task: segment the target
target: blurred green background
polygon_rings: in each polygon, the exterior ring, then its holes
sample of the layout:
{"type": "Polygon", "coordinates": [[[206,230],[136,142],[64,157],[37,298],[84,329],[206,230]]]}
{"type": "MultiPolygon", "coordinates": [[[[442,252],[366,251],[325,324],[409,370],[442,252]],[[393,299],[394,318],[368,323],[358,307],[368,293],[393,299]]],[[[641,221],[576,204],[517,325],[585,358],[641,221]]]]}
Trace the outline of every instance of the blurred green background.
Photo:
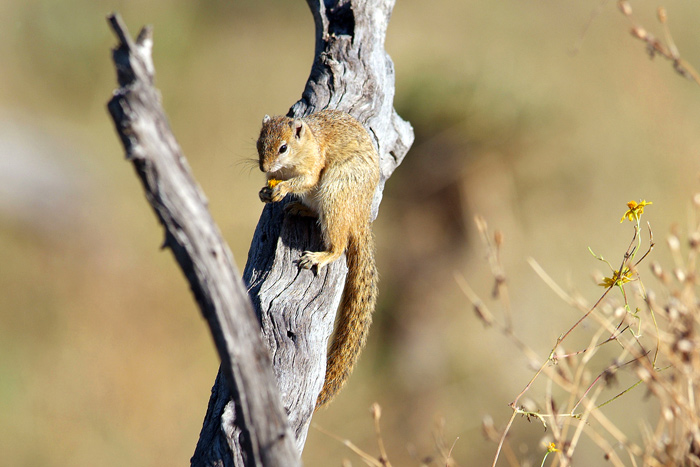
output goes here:
{"type": "MultiPolygon", "coordinates": [[[[698,188],[700,87],[678,76],[663,59],[649,60],[642,43],[629,35],[630,24],[612,2],[405,0],[396,5],[385,44],[396,66],[396,108],[416,130],[416,144],[388,184],[376,228],[382,297],[367,348],[352,380],[333,405],[315,417],[316,425],[377,454],[369,407],[375,400],[383,407],[382,430],[394,466],[415,465],[434,454],[442,438],[461,465],[489,465],[496,447],[481,436],[481,418],[489,413],[501,429],[511,413],[508,406],[534,373],[525,357],[495,330],[484,330],[453,277],[460,272],[487,299],[493,281],[472,218],[479,213],[504,234],[503,256],[518,335],[545,359],[557,337],[580,315],[557,299],[525,262],[532,256],[565,288],[575,288],[589,301],[600,295],[591,273],[603,269],[586,247],[617,261],[631,237],[631,223],[618,223],[629,199],[653,200],[644,217],[652,223],[659,245],[653,256],[663,263],[669,258],[662,240],[670,228],[687,229],[691,196],[698,188]]],[[[116,43],[104,20],[109,11],[119,11],[135,36],[142,24],[154,24],[157,83],[173,128],[241,269],[262,206],[256,195],[264,177],[246,160],[255,157],[255,140],[262,115],[284,113],[301,95],[313,58],[314,28],[305,1],[7,0],[0,2],[0,292],[0,454],[4,466],[140,466],[185,465],[194,449],[218,363],[208,331],[170,254],[158,250],[163,234],[121,149],[105,107],[116,84],[109,50],[116,43]]],[[[700,66],[700,4],[668,0],[669,24],[684,59],[700,66]]],[[[304,455],[306,465],[340,465],[344,457],[359,466],[362,462],[343,445],[312,426],[304,455]]],[[[627,419],[626,434],[639,442],[639,418],[653,423],[654,406],[637,392],[605,409],[613,420],[627,419]]],[[[511,438],[518,457],[540,465],[542,427],[518,418],[511,438]]],[[[632,2],[638,21],[661,38],[654,2],[632,2]]],[[[577,465],[603,465],[601,452],[581,448],[577,465]]]]}

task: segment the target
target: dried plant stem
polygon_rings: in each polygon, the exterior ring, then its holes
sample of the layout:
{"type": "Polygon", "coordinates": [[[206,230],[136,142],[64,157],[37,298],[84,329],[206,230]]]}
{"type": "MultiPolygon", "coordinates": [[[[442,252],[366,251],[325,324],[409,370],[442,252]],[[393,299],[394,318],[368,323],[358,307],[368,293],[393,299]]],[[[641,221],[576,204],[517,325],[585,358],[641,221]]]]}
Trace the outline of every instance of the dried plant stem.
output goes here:
{"type": "MultiPolygon", "coordinates": [[[[603,390],[601,381],[621,368],[637,361],[654,373],[660,342],[658,338],[653,361],[647,359],[649,353],[638,339],[642,332],[642,323],[637,310],[633,312],[623,283],[639,279],[636,268],[654,248],[653,234],[649,226],[649,249],[635,262],[635,257],[641,248],[639,217],[637,215],[634,233],[618,269],[614,270],[611,264],[600,256],[594,255],[613,269],[612,279],[606,278],[605,283],[609,285],[592,306],[588,306],[563,290],[534,259],[529,258],[528,263],[549,287],[566,303],[582,311],[582,314],[568,330],[558,337],[549,355],[510,405],[513,412],[499,438],[492,466],[496,466],[507,436],[517,414],[538,418],[547,428],[546,419],[552,420],[552,428],[555,438],[561,443],[565,442],[571,422],[565,422],[561,428],[556,421],[561,418],[578,419],[572,439],[566,441],[566,452],[559,455],[560,465],[568,465],[581,435],[585,432],[605,451],[613,465],[624,465],[620,458],[605,439],[592,429],[586,429],[590,416],[598,421],[610,435],[626,448],[632,460],[641,453],[641,448],[628,442],[628,438],[597,410],[627,393],[640,384],[641,380],[601,404],[595,404],[603,390]],[[597,375],[590,383],[586,382],[585,369],[599,348],[614,340],[622,346],[622,353],[615,362],[597,375]],[[600,325],[585,349],[563,355],[557,353],[563,342],[590,316],[600,325]],[[549,378],[545,402],[547,413],[527,411],[520,407],[520,401],[544,372],[549,378]],[[626,313],[616,327],[610,319],[597,310],[615,286],[621,291],[626,313]],[[553,382],[569,393],[568,411],[562,413],[554,409],[551,391],[553,382]],[[555,372],[551,367],[553,363],[561,363],[579,355],[583,356],[573,373],[564,378],[569,364],[555,372]],[[636,333],[624,322],[632,317],[639,326],[636,333]],[[620,364],[628,355],[632,355],[632,359],[620,364]],[[600,340],[605,333],[611,333],[604,340],[600,340]],[[584,407],[583,412],[576,413],[580,406],[584,407]]],[[[498,321],[460,275],[456,275],[457,282],[474,305],[478,315],[488,324],[498,324],[503,332],[525,350],[526,346],[514,336],[508,324],[500,325],[498,321]]],[[[486,225],[482,218],[477,218],[477,225],[488,250],[492,271],[501,278],[505,277],[486,231],[486,225]]],[[[640,295],[652,309],[644,287],[640,285],[640,295]]],[[[658,324],[652,310],[653,326],[658,337],[658,324]]]]}
{"type": "Polygon", "coordinates": [[[382,463],[369,454],[364,451],[357,446],[349,440],[340,437],[328,431],[321,427],[312,421],[311,425],[313,428],[326,435],[338,441],[347,447],[360,457],[367,465],[374,467],[384,467],[387,465],[382,463]]]}
{"type": "Polygon", "coordinates": [[[665,10],[662,6],[658,10],[658,18],[663,27],[667,45],[665,44],[637,23],[632,13],[632,9],[629,3],[625,0],[620,0],[618,5],[622,13],[629,19],[632,26],[631,32],[634,37],[644,42],[647,48],[647,52],[651,58],[659,55],[672,62],[674,70],[681,75],[700,84],[700,75],[688,62],[681,58],[678,50],[672,38],[670,30],[667,24],[667,15],[665,10]]]}

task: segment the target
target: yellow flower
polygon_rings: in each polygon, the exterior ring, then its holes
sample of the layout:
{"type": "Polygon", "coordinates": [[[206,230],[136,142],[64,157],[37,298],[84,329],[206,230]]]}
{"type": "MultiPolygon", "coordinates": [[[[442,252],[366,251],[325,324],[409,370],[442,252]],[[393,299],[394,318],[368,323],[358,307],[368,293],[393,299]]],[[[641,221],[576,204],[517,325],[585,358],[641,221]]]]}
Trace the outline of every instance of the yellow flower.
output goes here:
{"type": "Polygon", "coordinates": [[[632,281],[631,272],[628,267],[624,267],[621,276],[619,271],[615,270],[613,275],[611,278],[607,277],[603,277],[603,281],[597,285],[608,288],[614,285],[621,285],[628,282],[632,281]]]}
{"type": "Polygon", "coordinates": [[[561,451],[557,448],[555,443],[554,442],[550,442],[547,448],[547,452],[549,453],[552,452],[559,452],[561,451]]]}
{"type": "Polygon", "coordinates": [[[639,220],[644,211],[645,206],[653,204],[652,202],[647,202],[643,199],[639,204],[633,200],[627,203],[628,209],[623,215],[620,222],[622,223],[626,217],[629,221],[639,220]]]}
{"type": "Polygon", "coordinates": [[[278,184],[282,181],[281,180],[273,179],[269,179],[267,183],[267,185],[269,188],[273,188],[278,184]]]}

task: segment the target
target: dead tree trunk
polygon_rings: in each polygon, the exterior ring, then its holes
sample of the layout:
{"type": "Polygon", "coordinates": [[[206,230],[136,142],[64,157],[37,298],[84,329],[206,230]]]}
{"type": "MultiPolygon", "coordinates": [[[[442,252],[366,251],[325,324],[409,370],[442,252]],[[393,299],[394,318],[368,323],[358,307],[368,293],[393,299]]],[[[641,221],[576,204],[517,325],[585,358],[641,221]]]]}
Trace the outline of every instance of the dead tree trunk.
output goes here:
{"type": "Polygon", "coordinates": [[[120,87],[108,105],[126,152],[144,186],[147,198],[165,229],[164,247],[170,248],[189,282],[200,309],[208,322],[220,356],[227,389],[237,410],[241,465],[272,465],[282,467],[300,465],[298,451],[279,397],[267,350],[259,334],[260,327],[230,252],[208,211],[206,199],[196,183],[171,131],[161,106],[159,92],[153,87],[154,69],[151,56],[152,38],[151,28],[144,28],[134,43],[118,16],[110,16],[109,21],[120,42],[113,55],[120,87]]]}
{"type": "MultiPolygon", "coordinates": [[[[284,215],[282,202],[265,205],[253,239],[243,277],[257,317],[257,324],[235,290],[240,283],[230,254],[206,208],[206,201],[198,189],[166,122],[153,81],[153,65],[150,57],[151,31],[143,30],[135,45],[115,18],[111,21],[123,45],[114,52],[121,87],[109,106],[129,158],[134,163],[146,189],[147,196],[166,229],[166,246],[171,248],[191,284],[197,300],[211,328],[223,363],[215,382],[199,440],[191,464],[198,466],[298,465],[298,454],[302,451],[317,398],[324,380],[327,342],[332,333],[336,309],[341,297],[347,268],[342,260],[325,267],[318,275],[298,268],[295,262],[304,250],[320,250],[322,246],[317,226],[309,219],[284,215]],[[151,152],[171,152],[167,162],[152,161],[151,152]],[[209,275],[204,266],[212,261],[226,273],[209,275]],[[290,427],[296,441],[295,458],[289,458],[290,427]],[[144,120],[140,115],[142,106],[153,113],[144,120]],[[190,220],[205,230],[188,230],[190,220]],[[199,233],[212,243],[198,244],[199,233]],[[176,192],[157,192],[166,184],[176,192]],[[232,297],[232,303],[219,301],[219,296],[232,297]],[[276,384],[271,383],[270,359],[276,384]],[[140,96],[134,89],[147,88],[140,96]],[[251,321],[257,326],[257,331],[250,330],[251,321]]],[[[324,0],[308,0],[316,25],[316,55],[302,99],[293,106],[288,115],[302,116],[324,108],[333,108],[350,112],[370,130],[380,154],[381,181],[375,196],[372,215],[376,217],[385,181],[402,160],[413,140],[412,128],[393,110],[394,78],[393,64],[384,50],[384,39],[394,0],[339,0],[331,6],[324,0]]]]}

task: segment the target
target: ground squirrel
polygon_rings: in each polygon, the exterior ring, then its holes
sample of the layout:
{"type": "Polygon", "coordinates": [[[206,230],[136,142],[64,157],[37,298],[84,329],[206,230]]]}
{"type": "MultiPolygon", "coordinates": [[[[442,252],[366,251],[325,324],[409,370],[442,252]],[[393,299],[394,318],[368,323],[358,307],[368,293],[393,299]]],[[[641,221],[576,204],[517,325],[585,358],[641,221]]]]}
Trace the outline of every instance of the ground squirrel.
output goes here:
{"type": "Polygon", "coordinates": [[[328,355],[325,382],[316,404],[317,409],[328,403],[345,384],[365,343],[377,297],[377,275],[374,256],[374,244],[370,226],[370,219],[373,196],[379,180],[378,155],[367,131],[358,121],[347,113],[331,110],[324,110],[297,120],[282,116],[273,117],[265,116],[257,145],[260,169],[267,174],[268,183],[259,193],[263,202],[279,202],[290,192],[302,202],[289,204],[287,210],[296,214],[317,216],[326,250],[319,252],[304,252],[299,263],[300,267],[311,269],[314,265],[319,269],[338,258],[347,250],[348,274],[339,310],[339,317],[328,355]]]}

